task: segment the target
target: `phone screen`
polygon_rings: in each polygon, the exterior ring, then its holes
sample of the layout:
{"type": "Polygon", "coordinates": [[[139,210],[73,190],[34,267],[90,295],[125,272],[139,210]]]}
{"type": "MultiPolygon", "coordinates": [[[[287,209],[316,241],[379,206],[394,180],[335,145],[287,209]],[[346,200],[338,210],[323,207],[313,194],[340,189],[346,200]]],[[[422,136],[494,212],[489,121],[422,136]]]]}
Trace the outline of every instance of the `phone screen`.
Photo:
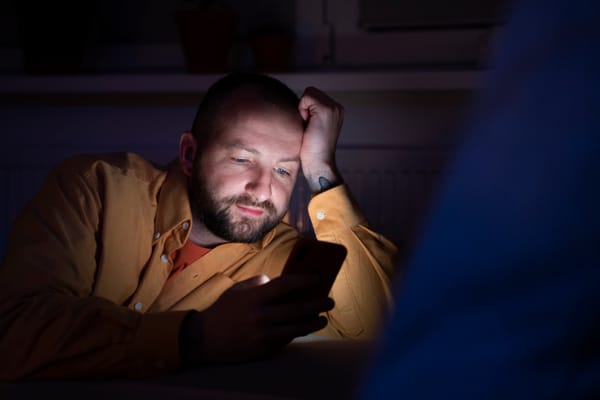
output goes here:
{"type": "Polygon", "coordinates": [[[322,282],[319,288],[319,294],[327,295],[331,289],[346,256],[347,252],[346,248],[340,244],[328,242],[307,238],[301,238],[295,245],[288,258],[282,274],[313,274],[319,276],[322,282]]]}

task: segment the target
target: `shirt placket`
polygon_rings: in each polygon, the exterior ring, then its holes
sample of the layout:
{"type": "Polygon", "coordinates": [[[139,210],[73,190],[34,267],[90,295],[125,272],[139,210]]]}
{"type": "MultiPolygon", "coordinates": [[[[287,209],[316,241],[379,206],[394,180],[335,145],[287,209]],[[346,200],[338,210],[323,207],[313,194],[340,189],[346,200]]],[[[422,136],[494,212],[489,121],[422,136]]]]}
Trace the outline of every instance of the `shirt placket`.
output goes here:
{"type": "Polygon", "coordinates": [[[173,259],[171,255],[182,245],[186,231],[189,229],[189,222],[184,221],[181,225],[170,231],[163,234],[159,232],[154,234],[155,243],[152,255],[144,273],[139,287],[129,304],[128,307],[139,312],[147,312],[160,294],[173,266],[173,259]]]}

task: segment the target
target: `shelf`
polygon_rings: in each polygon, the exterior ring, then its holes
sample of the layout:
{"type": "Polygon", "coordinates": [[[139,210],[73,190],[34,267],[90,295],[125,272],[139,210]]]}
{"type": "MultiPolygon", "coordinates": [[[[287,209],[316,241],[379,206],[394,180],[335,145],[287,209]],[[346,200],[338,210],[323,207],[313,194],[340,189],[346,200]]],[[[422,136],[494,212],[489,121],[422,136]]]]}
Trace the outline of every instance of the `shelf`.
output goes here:
{"type": "MultiPolygon", "coordinates": [[[[131,75],[93,75],[71,76],[28,76],[22,75],[0,76],[0,95],[16,94],[20,95],[39,94],[110,94],[179,93],[179,94],[203,92],[222,75],[156,74],[133,74],[131,75]]],[[[294,91],[301,91],[307,86],[315,86],[325,91],[338,92],[361,91],[396,91],[463,90],[478,89],[482,71],[464,70],[436,70],[434,71],[396,71],[374,72],[315,72],[270,74],[288,84],[294,91]]]]}

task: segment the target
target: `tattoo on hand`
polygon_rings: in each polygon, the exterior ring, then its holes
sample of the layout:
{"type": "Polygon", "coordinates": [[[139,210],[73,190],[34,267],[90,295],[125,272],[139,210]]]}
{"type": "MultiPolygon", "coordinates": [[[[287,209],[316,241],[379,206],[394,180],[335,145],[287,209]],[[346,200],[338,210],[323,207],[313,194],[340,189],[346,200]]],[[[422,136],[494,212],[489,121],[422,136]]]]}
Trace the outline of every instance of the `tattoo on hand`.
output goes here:
{"type": "Polygon", "coordinates": [[[322,176],[318,178],[318,180],[320,188],[320,192],[322,192],[332,187],[333,186],[330,180],[322,176]]]}

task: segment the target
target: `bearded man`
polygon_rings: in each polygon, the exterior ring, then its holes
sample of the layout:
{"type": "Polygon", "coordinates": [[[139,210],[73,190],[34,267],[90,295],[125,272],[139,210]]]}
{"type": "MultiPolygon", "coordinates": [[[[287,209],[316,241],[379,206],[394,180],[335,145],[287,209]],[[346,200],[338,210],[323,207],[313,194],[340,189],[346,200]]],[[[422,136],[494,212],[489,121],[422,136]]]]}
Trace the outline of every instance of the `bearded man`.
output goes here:
{"type": "Polygon", "coordinates": [[[63,162],[47,177],[41,189],[20,214],[12,230],[5,259],[0,270],[0,326],[1,380],[114,376],[148,376],[168,373],[185,367],[247,360],[268,355],[300,336],[311,333],[350,338],[372,337],[391,302],[389,285],[397,250],[393,243],[371,230],[336,168],[335,151],[343,120],[343,108],[319,89],[308,87],[300,98],[282,82],[262,74],[236,73],[227,75],[211,86],[203,98],[190,131],[181,134],[178,157],[164,168],[132,153],[76,156],[63,162]],[[315,277],[281,275],[286,259],[302,234],[284,221],[299,171],[313,193],[308,210],[317,239],[342,244],[348,253],[329,296],[314,296],[315,277]]]}

